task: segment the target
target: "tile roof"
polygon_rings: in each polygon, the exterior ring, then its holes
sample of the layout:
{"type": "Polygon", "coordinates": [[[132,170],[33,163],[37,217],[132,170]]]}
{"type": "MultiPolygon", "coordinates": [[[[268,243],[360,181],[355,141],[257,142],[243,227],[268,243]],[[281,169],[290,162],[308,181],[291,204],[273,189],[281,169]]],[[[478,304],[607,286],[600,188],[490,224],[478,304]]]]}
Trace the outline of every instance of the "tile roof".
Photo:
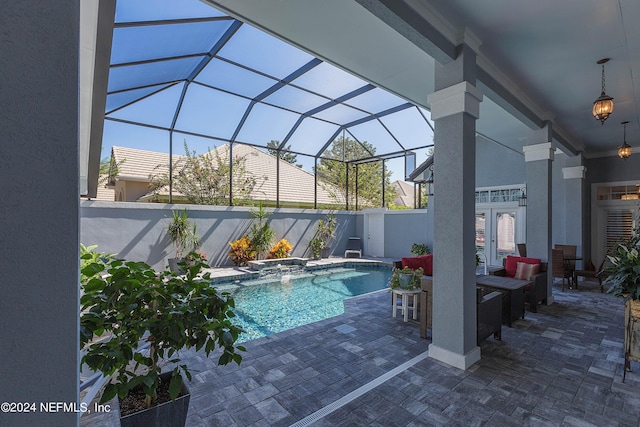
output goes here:
{"type": "MultiPolygon", "coordinates": [[[[119,165],[117,180],[150,181],[149,176],[155,173],[167,172],[168,154],[124,147],[114,146],[111,154],[119,165]]],[[[276,170],[277,160],[275,156],[248,145],[238,144],[233,146],[233,156],[244,156],[246,169],[257,179],[257,183],[251,195],[252,200],[276,200],[276,170]]],[[[280,160],[280,201],[285,202],[313,204],[314,198],[314,185],[315,179],[313,174],[285,161],[280,160]]],[[[337,204],[320,184],[317,190],[318,204],[337,204]]],[[[226,161],[229,155],[229,145],[226,144],[216,148],[221,158],[226,161]]],[[[174,164],[187,158],[186,156],[173,155],[174,164]]],[[[168,194],[168,189],[161,190],[160,194],[168,194]]]]}
{"type": "Polygon", "coordinates": [[[396,196],[393,203],[397,206],[403,206],[413,208],[415,199],[414,194],[414,188],[413,184],[398,180],[395,181],[390,184],[396,190],[396,196]]]}

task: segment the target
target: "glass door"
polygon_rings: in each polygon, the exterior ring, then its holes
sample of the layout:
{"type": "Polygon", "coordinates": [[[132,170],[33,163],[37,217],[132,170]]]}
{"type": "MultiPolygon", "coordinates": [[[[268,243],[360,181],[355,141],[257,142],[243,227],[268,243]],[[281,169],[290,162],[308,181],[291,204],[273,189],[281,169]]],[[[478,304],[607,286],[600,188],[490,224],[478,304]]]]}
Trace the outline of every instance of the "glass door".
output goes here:
{"type": "Polygon", "coordinates": [[[519,209],[478,209],[475,216],[476,244],[476,251],[480,254],[481,262],[485,262],[485,256],[489,265],[501,266],[504,258],[508,255],[517,254],[516,241],[522,232],[518,227],[518,215],[519,209]]]}
{"type": "Polygon", "coordinates": [[[495,235],[494,239],[495,247],[495,251],[494,256],[491,261],[493,265],[502,265],[502,260],[508,255],[516,255],[516,244],[515,240],[516,236],[516,211],[498,211],[494,213],[494,225],[495,235]]]}

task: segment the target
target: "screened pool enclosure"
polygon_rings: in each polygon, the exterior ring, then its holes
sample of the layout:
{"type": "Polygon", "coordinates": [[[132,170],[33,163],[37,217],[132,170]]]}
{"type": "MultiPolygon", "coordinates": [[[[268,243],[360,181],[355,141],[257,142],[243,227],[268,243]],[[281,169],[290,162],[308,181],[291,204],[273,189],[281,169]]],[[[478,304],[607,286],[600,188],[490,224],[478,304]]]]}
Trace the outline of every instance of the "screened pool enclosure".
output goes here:
{"type": "MultiPolygon", "coordinates": [[[[229,16],[198,0],[117,0],[108,83],[103,141],[103,157],[110,155],[112,145],[165,154],[167,164],[155,169],[165,174],[166,180],[156,182],[156,194],[171,203],[180,192],[179,181],[187,175],[190,154],[201,155],[216,147],[215,161],[224,162],[227,172],[219,203],[233,205],[248,199],[269,199],[272,206],[330,207],[348,209],[386,206],[392,199],[391,181],[403,180],[424,160],[433,144],[433,130],[428,111],[262,31],[229,16]],[[260,177],[245,156],[263,156],[254,149],[276,159],[271,162],[260,160],[260,177]],[[253,193],[237,183],[250,175],[254,182],[253,193]],[[296,203],[294,199],[306,196],[307,204],[296,203]],[[295,180],[285,189],[283,183],[295,180]]],[[[122,160],[122,169],[133,168],[130,158],[122,160]]]]}

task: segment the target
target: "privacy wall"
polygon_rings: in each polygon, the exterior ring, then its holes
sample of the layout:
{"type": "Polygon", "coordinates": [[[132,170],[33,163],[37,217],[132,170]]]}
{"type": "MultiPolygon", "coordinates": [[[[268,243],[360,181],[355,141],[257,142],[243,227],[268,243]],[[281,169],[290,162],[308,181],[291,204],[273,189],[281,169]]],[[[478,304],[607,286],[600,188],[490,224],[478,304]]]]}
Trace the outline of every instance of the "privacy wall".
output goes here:
{"type": "MultiPolygon", "coordinates": [[[[230,242],[238,239],[247,232],[253,219],[250,208],[188,205],[168,205],[116,202],[83,201],[81,205],[81,242],[86,245],[98,244],[98,251],[116,254],[119,258],[146,262],[158,270],[165,267],[167,259],[175,256],[174,249],[166,233],[166,228],[172,216],[172,210],[188,209],[190,219],[196,224],[197,232],[202,244],[201,248],[207,255],[211,266],[231,266],[232,262],[228,256],[230,242]]],[[[315,233],[318,221],[328,215],[330,211],[290,209],[268,209],[272,213],[268,220],[275,233],[275,240],[286,238],[293,246],[292,256],[309,257],[308,243],[315,233]]],[[[343,254],[349,237],[357,235],[358,221],[362,221],[361,215],[355,212],[336,211],[334,214],[338,220],[336,238],[332,245],[333,254],[343,254]]]]}
{"type": "MultiPolygon", "coordinates": [[[[122,259],[146,262],[157,269],[163,269],[167,263],[167,259],[175,256],[174,249],[166,233],[166,228],[171,219],[172,210],[188,209],[189,217],[195,224],[202,244],[201,248],[207,255],[211,266],[232,266],[229,256],[229,242],[236,240],[247,233],[253,218],[250,208],[188,205],[168,205],[116,202],[82,201],[81,206],[81,242],[86,245],[98,245],[97,251],[111,253],[122,259]]],[[[384,214],[385,257],[396,259],[409,255],[412,243],[427,243],[433,250],[433,219],[428,210],[387,211],[384,214]]],[[[309,257],[309,241],[315,234],[319,220],[326,217],[331,211],[292,209],[267,209],[272,213],[268,220],[275,233],[275,240],[286,238],[293,246],[292,256],[309,257]]],[[[331,246],[333,255],[343,256],[349,237],[360,237],[364,240],[364,216],[363,212],[333,211],[338,223],[336,238],[331,246]]]]}

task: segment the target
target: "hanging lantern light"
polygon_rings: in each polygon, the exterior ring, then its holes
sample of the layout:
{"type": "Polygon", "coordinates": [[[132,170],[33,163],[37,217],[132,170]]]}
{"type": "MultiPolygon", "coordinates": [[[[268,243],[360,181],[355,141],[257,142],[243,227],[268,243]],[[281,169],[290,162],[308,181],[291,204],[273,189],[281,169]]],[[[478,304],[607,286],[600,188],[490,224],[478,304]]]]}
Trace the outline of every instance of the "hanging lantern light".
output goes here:
{"type": "Polygon", "coordinates": [[[608,62],[610,58],[605,58],[596,62],[602,66],[602,88],[601,95],[594,101],[593,106],[592,113],[595,118],[600,121],[602,125],[612,113],[614,108],[613,98],[605,94],[605,77],[604,64],[608,62]]]}
{"type": "Polygon", "coordinates": [[[623,143],[618,149],[618,156],[623,159],[625,160],[630,157],[632,153],[632,149],[626,142],[626,124],[630,122],[626,121],[620,123],[623,124],[624,128],[624,132],[623,143]]]}

